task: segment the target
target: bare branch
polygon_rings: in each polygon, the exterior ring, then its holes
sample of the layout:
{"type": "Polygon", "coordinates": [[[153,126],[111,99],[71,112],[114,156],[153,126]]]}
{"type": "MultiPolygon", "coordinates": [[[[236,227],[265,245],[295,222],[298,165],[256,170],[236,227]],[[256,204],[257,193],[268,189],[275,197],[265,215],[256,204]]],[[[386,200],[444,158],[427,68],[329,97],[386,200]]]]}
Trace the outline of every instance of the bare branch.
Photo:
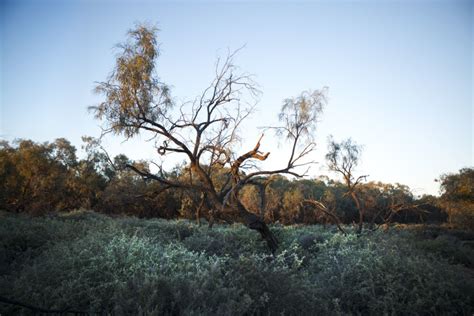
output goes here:
{"type": "Polygon", "coordinates": [[[303,200],[302,204],[306,204],[311,205],[317,209],[333,219],[338,229],[345,235],[347,234],[343,228],[342,227],[342,223],[338,216],[329,210],[327,208],[324,204],[318,201],[314,200],[303,200]]]}

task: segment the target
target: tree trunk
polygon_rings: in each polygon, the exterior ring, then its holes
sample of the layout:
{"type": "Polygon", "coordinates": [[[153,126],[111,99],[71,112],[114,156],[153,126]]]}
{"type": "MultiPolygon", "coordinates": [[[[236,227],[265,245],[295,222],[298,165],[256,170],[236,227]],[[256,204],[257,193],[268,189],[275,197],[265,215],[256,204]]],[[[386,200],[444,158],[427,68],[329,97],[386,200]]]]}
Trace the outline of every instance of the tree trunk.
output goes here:
{"type": "MultiPolygon", "coordinates": [[[[215,218],[225,220],[229,222],[233,222],[237,221],[245,224],[246,226],[259,232],[262,238],[266,241],[268,246],[272,253],[275,253],[278,247],[278,242],[262,218],[255,214],[248,211],[239,200],[238,195],[238,191],[240,188],[232,190],[230,193],[230,198],[227,202],[225,197],[219,197],[210,179],[201,167],[195,164],[191,167],[193,167],[203,182],[208,184],[208,188],[204,194],[207,196],[207,202],[209,202],[212,209],[209,213],[210,218],[209,223],[209,228],[211,228],[215,219],[215,218]]],[[[233,167],[238,173],[238,166],[234,163],[233,167]]]]}
{"type": "MultiPolygon", "coordinates": [[[[261,217],[247,210],[243,204],[238,200],[232,199],[223,208],[223,203],[211,195],[211,199],[209,200],[213,205],[216,211],[212,211],[216,218],[231,222],[241,222],[249,228],[257,231],[266,242],[273,255],[278,247],[278,241],[261,217]]],[[[211,220],[209,224],[211,225],[211,220]]]]}
{"type": "Polygon", "coordinates": [[[204,193],[201,194],[201,199],[200,203],[196,209],[196,218],[197,224],[200,228],[201,225],[201,221],[200,220],[201,216],[201,212],[204,206],[206,197],[204,193]]]}
{"type": "Polygon", "coordinates": [[[257,231],[266,242],[270,250],[274,255],[278,247],[278,241],[261,217],[255,214],[250,212],[238,201],[238,206],[239,212],[242,216],[245,225],[249,228],[257,231]]]}
{"type": "Polygon", "coordinates": [[[351,196],[355,203],[359,213],[359,220],[357,234],[360,234],[362,231],[363,226],[364,212],[361,206],[361,204],[354,190],[351,192],[351,196]]]}
{"type": "Polygon", "coordinates": [[[212,229],[214,222],[214,212],[216,212],[212,209],[209,209],[209,214],[208,212],[209,216],[208,227],[210,229],[212,229]]]}
{"type": "Polygon", "coordinates": [[[196,211],[196,222],[199,228],[201,225],[200,216],[201,208],[202,207],[198,207],[196,211]]]}

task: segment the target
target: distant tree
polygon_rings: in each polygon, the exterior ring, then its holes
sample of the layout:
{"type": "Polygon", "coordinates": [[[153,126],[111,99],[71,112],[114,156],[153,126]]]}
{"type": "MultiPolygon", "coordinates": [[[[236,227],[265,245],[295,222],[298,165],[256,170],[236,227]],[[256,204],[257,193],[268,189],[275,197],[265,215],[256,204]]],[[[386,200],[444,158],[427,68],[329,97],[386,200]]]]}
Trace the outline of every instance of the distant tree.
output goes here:
{"type": "Polygon", "coordinates": [[[474,202],[474,168],[463,168],[458,171],[458,173],[454,173],[444,174],[440,176],[439,180],[441,188],[442,198],[449,201],[470,201],[474,202]]]}
{"type": "Polygon", "coordinates": [[[359,188],[360,194],[364,200],[365,210],[367,218],[372,228],[375,224],[386,224],[394,222],[420,222],[422,218],[423,209],[419,207],[421,205],[416,202],[413,195],[408,186],[397,183],[395,184],[389,184],[378,182],[370,182],[360,186],[359,188]]]}
{"type": "Polygon", "coordinates": [[[298,181],[299,187],[304,193],[304,197],[300,202],[304,219],[304,223],[309,224],[319,223],[325,225],[329,223],[335,224],[340,231],[345,234],[346,233],[342,226],[342,222],[340,215],[342,212],[337,208],[342,205],[341,203],[342,195],[337,193],[337,188],[331,182],[331,185],[327,185],[325,181],[327,179],[321,178],[310,181],[305,180],[301,181],[298,181]]]}
{"type": "Polygon", "coordinates": [[[4,142],[0,148],[0,198],[0,208],[15,212],[26,212],[37,215],[49,212],[78,207],[78,202],[71,197],[71,190],[77,164],[74,147],[65,139],[58,139],[53,143],[36,143],[30,140],[16,140],[13,147],[4,142]]]}
{"type": "Polygon", "coordinates": [[[301,220],[302,211],[302,207],[301,203],[304,199],[303,193],[298,188],[294,188],[285,192],[283,196],[283,202],[281,214],[282,224],[293,224],[301,220]]]}
{"type": "Polygon", "coordinates": [[[355,204],[351,198],[347,196],[347,189],[345,184],[339,181],[329,180],[327,184],[326,189],[324,193],[319,201],[325,205],[327,209],[332,210],[336,216],[340,218],[343,223],[349,224],[357,221],[359,217],[358,211],[355,204]]]}
{"type": "Polygon", "coordinates": [[[182,104],[177,107],[171,96],[169,87],[159,79],[156,73],[156,60],[159,54],[156,36],[157,30],[149,27],[139,26],[129,32],[129,40],[121,45],[114,70],[107,81],[99,83],[95,91],[105,96],[105,100],[97,106],[92,108],[97,118],[105,121],[104,130],[130,138],[142,133],[148,134],[154,141],[158,154],[165,156],[176,154],[186,160],[192,174],[193,182],[169,178],[164,172],[151,172],[128,164],[129,168],[145,178],[155,180],[167,188],[179,188],[203,193],[213,209],[216,218],[228,221],[239,221],[244,223],[250,228],[258,231],[273,252],[277,247],[277,240],[259,215],[248,211],[240,201],[239,191],[257,177],[279,174],[288,174],[299,177],[304,173],[298,173],[295,169],[305,164],[302,160],[315,149],[312,137],[315,126],[326,102],[325,89],[305,92],[295,98],[285,99],[279,118],[282,125],[273,128],[289,140],[290,156],[285,165],[276,170],[259,170],[249,167],[256,161],[265,161],[270,153],[264,153],[260,151],[262,136],[251,150],[238,154],[238,129],[252,111],[259,93],[250,75],[239,72],[233,61],[235,53],[231,54],[224,60],[218,60],[214,79],[201,95],[192,102],[182,104]],[[216,165],[226,166],[228,171],[225,176],[224,185],[217,185],[213,177],[216,165]]]}
{"type": "Polygon", "coordinates": [[[0,144],[0,208],[9,211],[18,211],[19,209],[18,200],[22,190],[24,179],[20,177],[17,169],[16,150],[6,141],[2,141],[0,144]]]}
{"type": "Polygon", "coordinates": [[[451,225],[463,228],[474,229],[474,168],[463,168],[457,173],[444,174],[437,180],[440,182],[441,194],[440,202],[445,208],[448,215],[448,220],[451,225]]]}
{"type": "Polygon", "coordinates": [[[438,224],[443,223],[447,221],[448,217],[446,213],[440,204],[440,200],[438,197],[431,195],[424,195],[417,199],[418,206],[422,211],[423,221],[434,224],[438,224]]]}
{"type": "Polygon", "coordinates": [[[64,138],[57,138],[52,145],[52,155],[54,160],[58,162],[64,166],[69,170],[74,169],[77,165],[78,162],[76,154],[76,149],[70,142],[70,141],[64,138]]]}
{"type": "Polygon", "coordinates": [[[112,160],[107,153],[101,145],[100,139],[95,138],[90,136],[83,136],[82,139],[83,143],[82,148],[86,154],[86,158],[82,161],[86,166],[88,168],[102,177],[105,182],[106,183],[112,180],[117,174],[117,170],[125,168],[126,163],[127,164],[131,162],[126,156],[122,154],[118,155],[112,160]]]}
{"type": "Polygon", "coordinates": [[[364,206],[358,195],[358,187],[361,182],[367,178],[367,175],[361,175],[356,178],[354,175],[354,170],[358,165],[362,151],[362,147],[349,138],[340,142],[335,141],[331,136],[328,141],[328,152],[326,155],[326,159],[329,169],[341,175],[346,186],[348,196],[352,198],[357,208],[359,214],[358,227],[358,232],[359,234],[362,230],[364,219],[364,206]]]}
{"type": "MultiPolygon", "coordinates": [[[[127,168],[125,169],[116,169],[116,176],[108,182],[106,188],[102,193],[96,207],[97,210],[108,214],[118,214],[131,215],[143,218],[157,217],[170,219],[178,217],[179,213],[180,203],[170,191],[157,194],[155,193],[162,191],[162,185],[143,178],[131,170],[127,168]]],[[[148,169],[146,162],[133,162],[133,165],[144,170],[148,169]]],[[[118,161],[117,157],[113,161],[118,161]]],[[[124,158],[123,155],[119,160],[124,158]]]]}

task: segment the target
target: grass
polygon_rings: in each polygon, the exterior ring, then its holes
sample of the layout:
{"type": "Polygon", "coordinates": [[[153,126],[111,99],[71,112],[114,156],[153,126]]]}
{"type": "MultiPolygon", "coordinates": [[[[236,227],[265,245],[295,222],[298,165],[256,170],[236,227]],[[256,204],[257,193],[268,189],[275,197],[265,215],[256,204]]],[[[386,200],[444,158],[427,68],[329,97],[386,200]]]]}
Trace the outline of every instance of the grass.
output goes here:
{"type": "MultiPolygon", "coordinates": [[[[280,242],[279,251],[274,257],[270,255],[257,233],[239,225],[217,225],[211,230],[187,221],[146,220],[129,217],[112,218],[91,212],[79,211],[73,213],[34,218],[4,214],[0,218],[0,296],[48,309],[70,309],[119,315],[132,314],[157,315],[348,315],[471,315],[474,311],[474,293],[472,232],[452,232],[445,229],[419,226],[400,226],[384,231],[367,232],[361,236],[350,234],[344,236],[331,227],[313,226],[272,226],[273,230],[280,242]]],[[[32,313],[27,309],[0,303],[0,314],[11,315],[32,313]]]]}

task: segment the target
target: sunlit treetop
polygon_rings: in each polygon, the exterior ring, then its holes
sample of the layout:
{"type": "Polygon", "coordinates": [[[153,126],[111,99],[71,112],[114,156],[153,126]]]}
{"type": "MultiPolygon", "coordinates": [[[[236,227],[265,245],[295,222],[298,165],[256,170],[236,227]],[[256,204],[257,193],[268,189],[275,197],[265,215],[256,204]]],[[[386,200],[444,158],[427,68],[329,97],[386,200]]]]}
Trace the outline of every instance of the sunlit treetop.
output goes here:
{"type": "Polygon", "coordinates": [[[114,68],[106,82],[100,82],[94,90],[99,94],[105,95],[105,100],[96,107],[91,107],[97,118],[104,119],[108,122],[110,130],[117,134],[122,134],[129,138],[139,133],[139,125],[145,121],[162,122],[166,119],[167,112],[173,105],[170,95],[168,86],[160,81],[155,71],[156,60],[159,55],[159,48],[157,44],[157,28],[141,26],[128,32],[128,41],[117,46],[119,51],[114,68]]]}

